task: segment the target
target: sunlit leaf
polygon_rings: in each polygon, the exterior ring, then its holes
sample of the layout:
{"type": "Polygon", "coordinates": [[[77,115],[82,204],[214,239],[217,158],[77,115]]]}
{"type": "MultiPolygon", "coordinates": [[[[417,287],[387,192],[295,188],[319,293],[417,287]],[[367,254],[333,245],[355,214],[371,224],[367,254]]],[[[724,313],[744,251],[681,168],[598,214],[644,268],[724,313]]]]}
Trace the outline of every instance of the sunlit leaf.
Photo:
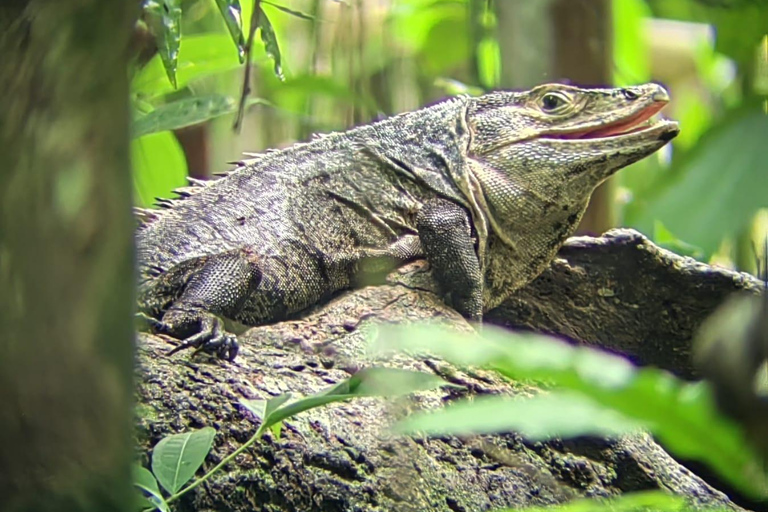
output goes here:
{"type": "MultiPolygon", "coordinates": [[[[237,52],[233,50],[231,41],[229,36],[222,34],[205,34],[201,35],[185,35],[180,50],[176,76],[178,88],[183,88],[191,81],[226,71],[238,68],[240,63],[237,56],[237,52]]],[[[170,85],[165,77],[165,72],[160,57],[156,55],[136,75],[132,81],[131,88],[132,92],[145,98],[150,99],[173,91],[174,87],[170,85]]]]}
{"type": "MultiPolygon", "coordinates": [[[[768,481],[754,452],[746,442],[743,434],[730,420],[718,414],[710,389],[702,383],[688,383],[654,367],[637,368],[621,357],[583,346],[573,346],[562,341],[540,335],[511,333],[485,326],[482,337],[465,335],[434,326],[380,329],[379,347],[398,348],[410,351],[428,351],[461,365],[479,365],[493,368],[512,380],[534,380],[582,394],[592,402],[582,407],[582,415],[595,415],[594,404],[611,409],[637,424],[644,425],[660,439],[668,449],[680,456],[703,461],[745,492],[753,496],[768,496],[768,481]]],[[[573,425],[564,425],[562,431],[554,431],[555,424],[542,414],[541,431],[549,430],[554,435],[576,435],[573,425]]],[[[598,425],[585,430],[585,434],[593,432],[598,425]]],[[[579,413],[571,410],[570,415],[576,417],[579,413]]]]}
{"type": "Polygon", "coordinates": [[[281,54],[274,30],[271,23],[263,9],[260,8],[260,12],[258,17],[261,39],[264,45],[265,50],[267,54],[274,62],[274,73],[280,80],[284,80],[284,76],[282,71],[281,58],[281,54]]]}
{"type": "Polygon", "coordinates": [[[216,3],[233,41],[236,47],[238,56],[240,63],[244,63],[245,53],[245,41],[243,31],[241,8],[239,0],[216,0],[216,3]]]}
{"type": "Polygon", "coordinates": [[[181,9],[180,0],[146,0],[143,6],[148,26],[155,37],[157,44],[159,57],[162,61],[168,79],[175,89],[177,86],[176,75],[181,34],[181,9]]]}
{"type": "Polygon", "coordinates": [[[177,492],[186,482],[192,478],[197,470],[202,464],[211,448],[216,430],[210,427],[165,437],[154,447],[152,457],[152,470],[160,485],[171,494],[177,492]]]}
{"type": "Polygon", "coordinates": [[[172,132],[166,131],[143,136],[131,142],[132,170],[137,203],[140,206],[151,206],[156,197],[169,197],[173,189],[186,185],[187,167],[185,156],[176,138],[172,132]]]}

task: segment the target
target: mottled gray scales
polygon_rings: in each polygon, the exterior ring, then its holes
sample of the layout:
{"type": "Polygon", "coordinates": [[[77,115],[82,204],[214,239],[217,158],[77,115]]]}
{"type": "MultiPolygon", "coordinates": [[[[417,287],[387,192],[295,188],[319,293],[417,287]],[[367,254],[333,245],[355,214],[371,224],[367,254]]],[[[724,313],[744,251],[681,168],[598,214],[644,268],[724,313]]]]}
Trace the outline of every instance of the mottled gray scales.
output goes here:
{"type": "Polygon", "coordinates": [[[549,83],[524,92],[496,92],[475,98],[461,97],[344,132],[330,134],[278,151],[271,150],[244,162],[225,176],[212,182],[191,181],[177,199],[163,201],[159,210],[141,210],[137,241],[141,272],[139,303],[141,310],[157,319],[158,328],[184,341],[180,347],[195,347],[232,359],[238,350],[234,336],[224,331],[223,318],[257,326],[291,317],[349,287],[358,286],[410,259],[426,257],[448,302],[467,317],[475,320],[542,272],[565,239],[573,232],[594,188],[619,169],[656,151],[678,133],[676,122],[650,119],[669,99],[659,85],[649,84],[624,89],[585,89],[549,83]]]}

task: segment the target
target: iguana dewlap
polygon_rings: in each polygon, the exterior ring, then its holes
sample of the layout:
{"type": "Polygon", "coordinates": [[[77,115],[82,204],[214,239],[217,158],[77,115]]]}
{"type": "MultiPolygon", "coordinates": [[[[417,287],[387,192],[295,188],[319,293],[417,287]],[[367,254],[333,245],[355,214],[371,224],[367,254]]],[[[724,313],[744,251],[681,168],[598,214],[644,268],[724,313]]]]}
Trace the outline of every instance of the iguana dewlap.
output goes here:
{"type": "Polygon", "coordinates": [[[234,337],[224,331],[222,317],[255,326],[285,319],[365,279],[367,273],[425,256],[449,304],[474,321],[541,273],[579,222],[594,189],[614,172],[655,152],[678,134],[677,122],[652,118],[669,100],[666,90],[655,84],[613,89],[585,89],[549,83],[524,92],[495,92],[479,97],[460,97],[344,132],[329,134],[245,161],[224,177],[178,190],[180,198],[161,202],[159,210],[141,210],[142,224],[136,233],[140,268],[139,309],[157,319],[160,329],[184,341],[181,347],[196,347],[232,359],[237,352],[234,337]]]}

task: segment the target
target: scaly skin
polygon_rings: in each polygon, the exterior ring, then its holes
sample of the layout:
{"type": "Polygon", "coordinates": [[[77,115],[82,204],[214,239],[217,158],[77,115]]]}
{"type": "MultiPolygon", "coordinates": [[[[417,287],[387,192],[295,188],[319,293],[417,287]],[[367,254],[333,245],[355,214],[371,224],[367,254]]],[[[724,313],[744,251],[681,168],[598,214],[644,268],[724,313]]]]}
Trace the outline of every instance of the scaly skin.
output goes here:
{"type": "Polygon", "coordinates": [[[667,93],[655,83],[621,89],[584,89],[551,83],[523,92],[496,92],[475,98],[461,97],[341,133],[330,134],[280,151],[271,151],[244,162],[223,178],[180,190],[181,199],[162,202],[163,209],[141,211],[144,222],[136,234],[141,274],[139,302],[142,311],[157,319],[158,328],[186,341],[179,348],[196,347],[232,360],[237,352],[234,338],[223,330],[221,317],[252,326],[286,319],[334,294],[410,259],[427,257],[448,302],[474,321],[540,274],[578,224],[594,189],[617,170],[655,152],[678,133],[677,123],[662,120],[644,123],[668,102],[667,93]]]}

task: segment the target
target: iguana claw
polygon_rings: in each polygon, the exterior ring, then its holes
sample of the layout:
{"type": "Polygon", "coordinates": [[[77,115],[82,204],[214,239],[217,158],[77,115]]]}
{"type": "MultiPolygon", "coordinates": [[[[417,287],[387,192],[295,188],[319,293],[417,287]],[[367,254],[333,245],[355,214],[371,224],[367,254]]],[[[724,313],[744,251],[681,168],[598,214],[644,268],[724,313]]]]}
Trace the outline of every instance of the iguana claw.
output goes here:
{"type": "Polygon", "coordinates": [[[181,344],[170,351],[169,356],[187,348],[195,348],[195,353],[202,352],[211,353],[222,359],[233,361],[238,353],[239,347],[235,336],[226,332],[221,319],[202,310],[194,309],[170,309],[164,316],[157,331],[166,333],[183,340],[181,344]]]}

